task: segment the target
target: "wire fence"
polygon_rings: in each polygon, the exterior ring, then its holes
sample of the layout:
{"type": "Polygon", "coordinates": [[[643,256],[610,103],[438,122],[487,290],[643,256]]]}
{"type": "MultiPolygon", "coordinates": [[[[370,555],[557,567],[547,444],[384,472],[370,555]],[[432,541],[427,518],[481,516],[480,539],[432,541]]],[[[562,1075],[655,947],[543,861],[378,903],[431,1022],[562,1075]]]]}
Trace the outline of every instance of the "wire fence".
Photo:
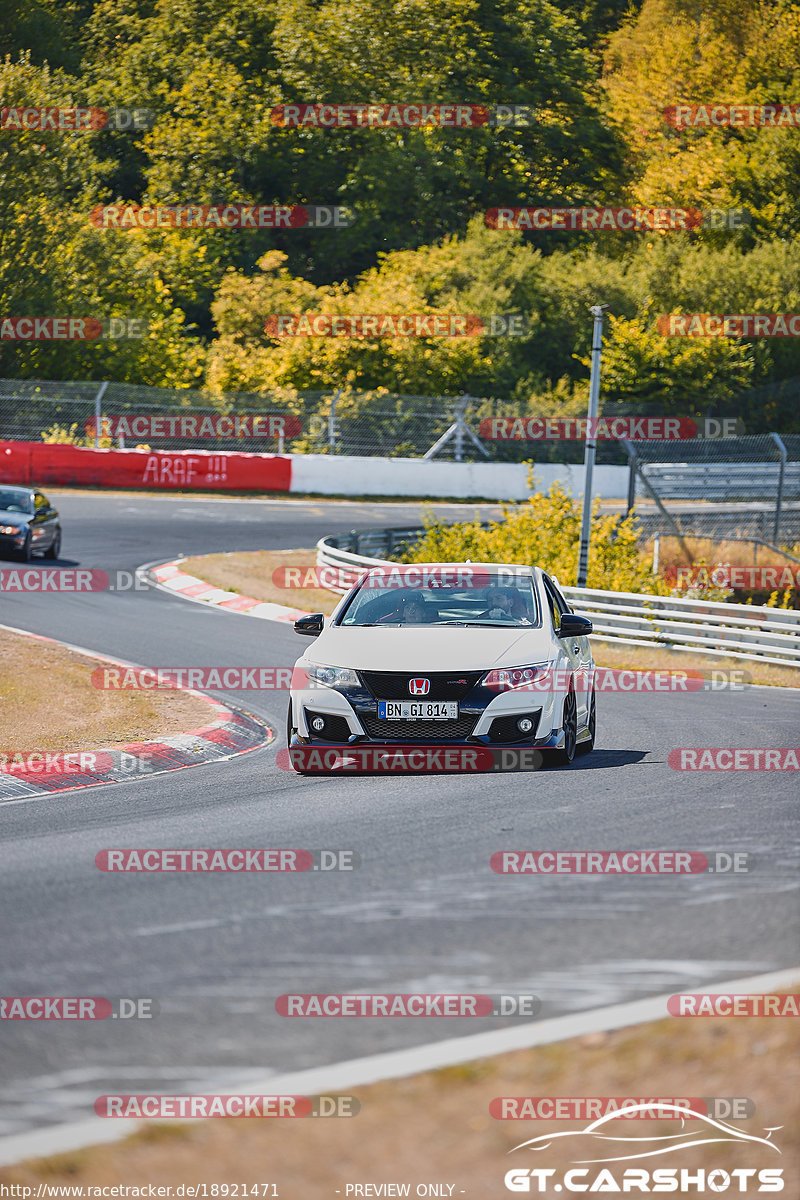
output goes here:
{"type": "MultiPolygon", "coordinates": [[[[165,388],[116,383],[0,379],[0,439],[36,441],[48,440],[169,450],[193,449],[425,458],[461,461],[581,463],[585,449],[581,438],[559,436],[538,440],[513,434],[520,411],[507,401],[473,397],[401,395],[384,390],[356,392],[343,389],[265,394],[165,388]],[[510,436],[494,436],[501,427],[510,436]]],[[[634,510],[643,537],[655,533],[755,539],[789,548],[800,542],[800,434],[762,434],[632,442],[621,437],[597,440],[597,463],[630,465],[628,510],[634,510]]],[[[602,415],[607,418],[652,412],[643,405],[625,406],[605,403],[602,415]]],[[[697,412],[698,425],[726,418],[697,412]]]]}
{"type": "Polygon", "coordinates": [[[679,448],[664,442],[625,443],[631,467],[628,506],[635,509],[640,528],[649,535],[656,532],[698,537],[751,539],[769,545],[788,547],[800,543],[800,434],[772,434],[745,436],[723,441],[687,442],[679,448]]]}
{"type": "MultiPolygon", "coordinates": [[[[155,449],[173,450],[202,448],[216,452],[232,448],[252,452],[286,452],[391,457],[432,457],[448,461],[582,462],[583,446],[579,440],[527,440],[523,437],[494,438],[487,426],[496,416],[510,422],[520,409],[507,401],[468,396],[439,396],[392,393],[383,389],[367,392],[342,389],[264,394],[236,392],[217,394],[205,389],[175,389],[117,383],[0,379],[0,438],[40,441],[43,437],[69,439],[93,445],[96,425],[99,443],[129,446],[145,444],[155,449]],[[274,417],[254,425],[252,417],[274,417]],[[278,418],[285,418],[282,432],[278,418]]],[[[597,462],[624,464],[627,457],[617,441],[598,443],[597,462]]]]}

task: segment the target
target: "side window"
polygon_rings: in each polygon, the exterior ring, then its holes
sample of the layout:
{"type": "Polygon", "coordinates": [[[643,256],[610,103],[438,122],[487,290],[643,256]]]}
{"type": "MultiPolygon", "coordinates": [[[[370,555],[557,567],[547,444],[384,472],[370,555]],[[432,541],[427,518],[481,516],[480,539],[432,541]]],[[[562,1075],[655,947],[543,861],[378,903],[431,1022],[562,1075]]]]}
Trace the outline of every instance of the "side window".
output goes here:
{"type": "Polygon", "coordinates": [[[556,601],[559,604],[561,613],[571,613],[572,611],[566,600],[561,593],[558,587],[554,584],[552,584],[554,594],[556,601]]]}
{"type": "Polygon", "coordinates": [[[560,629],[561,614],[568,610],[563,598],[559,598],[557,591],[548,576],[544,575],[543,579],[552,621],[555,630],[560,629]]]}

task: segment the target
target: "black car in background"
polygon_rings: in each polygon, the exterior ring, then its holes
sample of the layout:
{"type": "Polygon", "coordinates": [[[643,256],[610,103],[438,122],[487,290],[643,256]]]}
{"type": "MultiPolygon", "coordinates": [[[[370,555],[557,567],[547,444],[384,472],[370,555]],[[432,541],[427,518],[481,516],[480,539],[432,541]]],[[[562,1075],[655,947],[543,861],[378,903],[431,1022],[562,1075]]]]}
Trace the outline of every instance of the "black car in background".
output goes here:
{"type": "Polygon", "coordinates": [[[3,554],[25,562],[29,561],[34,553],[41,553],[47,559],[58,559],[61,546],[61,529],[58,512],[38,488],[0,484],[0,550],[3,554]]]}

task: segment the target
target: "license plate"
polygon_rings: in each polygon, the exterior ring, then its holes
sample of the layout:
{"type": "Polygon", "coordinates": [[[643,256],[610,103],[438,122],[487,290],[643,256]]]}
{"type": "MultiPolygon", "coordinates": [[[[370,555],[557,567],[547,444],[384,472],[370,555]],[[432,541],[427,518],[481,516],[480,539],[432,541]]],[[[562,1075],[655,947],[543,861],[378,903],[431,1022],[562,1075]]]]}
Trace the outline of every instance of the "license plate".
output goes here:
{"type": "Polygon", "coordinates": [[[378,718],[392,720],[404,719],[413,720],[458,720],[458,703],[454,701],[378,701],[378,718]]]}

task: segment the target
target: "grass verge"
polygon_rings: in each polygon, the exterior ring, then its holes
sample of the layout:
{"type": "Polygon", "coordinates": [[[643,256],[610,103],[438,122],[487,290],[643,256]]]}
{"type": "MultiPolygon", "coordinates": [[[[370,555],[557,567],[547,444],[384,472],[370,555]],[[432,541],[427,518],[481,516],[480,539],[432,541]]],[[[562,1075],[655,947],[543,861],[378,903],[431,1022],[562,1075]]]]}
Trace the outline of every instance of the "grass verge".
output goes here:
{"type": "Polygon", "coordinates": [[[175,689],[163,692],[101,691],[92,685],[91,677],[99,661],[67,649],[0,629],[0,707],[3,735],[0,751],[10,755],[41,751],[69,753],[98,746],[140,741],[186,732],[210,723],[212,712],[204,701],[175,689]]]}

